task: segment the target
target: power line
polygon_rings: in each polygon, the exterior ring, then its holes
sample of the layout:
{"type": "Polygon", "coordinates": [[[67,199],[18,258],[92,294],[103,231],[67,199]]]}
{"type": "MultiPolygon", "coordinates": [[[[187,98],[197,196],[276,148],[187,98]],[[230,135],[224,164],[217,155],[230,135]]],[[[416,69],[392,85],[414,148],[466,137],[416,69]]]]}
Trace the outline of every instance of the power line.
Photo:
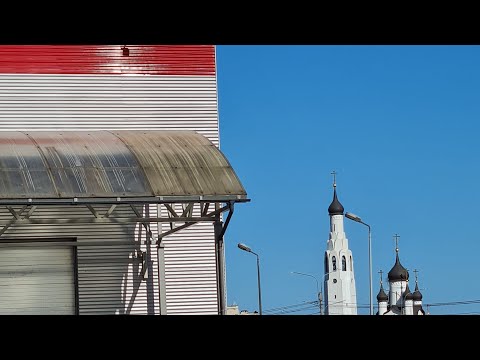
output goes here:
{"type": "Polygon", "coordinates": [[[305,311],[309,310],[318,309],[317,305],[309,305],[309,306],[302,308],[291,310],[289,310],[281,312],[270,314],[273,315],[283,315],[295,313],[301,311],[305,311]]]}
{"type": "Polygon", "coordinates": [[[460,301],[442,302],[425,304],[425,306],[445,306],[460,305],[479,304],[480,304],[480,300],[462,300],[464,301],[460,301]]]}
{"type": "MultiPolygon", "coordinates": [[[[318,300],[313,301],[307,301],[300,303],[273,308],[263,312],[267,314],[278,315],[296,313],[302,311],[312,310],[318,306],[318,300]]],[[[473,300],[462,300],[442,302],[430,303],[426,303],[422,306],[429,307],[456,306],[463,305],[471,305],[480,304],[480,299],[475,299],[473,300]]],[[[369,304],[362,303],[357,305],[357,309],[365,309],[369,308],[369,304]]],[[[337,304],[333,303],[329,305],[330,308],[334,307],[345,306],[349,304],[337,304]]],[[[454,313],[457,314],[467,315],[472,314],[480,314],[480,310],[479,312],[454,313]]]]}
{"type": "MultiPolygon", "coordinates": [[[[289,314],[297,312],[304,311],[311,309],[318,308],[319,304],[318,299],[313,301],[307,301],[300,303],[273,308],[263,311],[264,314],[274,315],[278,315],[289,314]]],[[[339,304],[343,302],[339,300],[339,302],[329,305],[330,308],[344,306],[354,306],[351,304],[339,304]]],[[[369,308],[369,304],[357,304],[357,308],[364,309],[369,308]]]]}
{"type": "Polygon", "coordinates": [[[318,301],[308,301],[310,302],[305,302],[296,304],[283,306],[266,310],[262,311],[265,313],[269,313],[282,311],[300,307],[307,305],[311,305],[316,304],[314,305],[318,306],[318,301]]]}

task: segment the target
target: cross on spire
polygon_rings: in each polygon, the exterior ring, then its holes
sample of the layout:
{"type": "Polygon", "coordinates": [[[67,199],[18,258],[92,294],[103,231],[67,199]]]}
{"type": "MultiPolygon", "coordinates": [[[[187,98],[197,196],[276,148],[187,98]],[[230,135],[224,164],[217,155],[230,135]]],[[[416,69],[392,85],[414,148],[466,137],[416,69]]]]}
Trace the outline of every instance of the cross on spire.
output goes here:
{"type": "Polygon", "coordinates": [[[396,234],[393,236],[395,240],[395,250],[397,254],[399,251],[398,244],[398,240],[400,236],[396,234]]]}
{"type": "Polygon", "coordinates": [[[332,171],[331,175],[333,175],[333,187],[336,187],[336,176],[337,172],[335,171],[336,170],[332,171]]]}
{"type": "Polygon", "coordinates": [[[381,269],[378,273],[380,274],[380,284],[383,285],[383,272],[381,269]]]}
{"type": "Polygon", "coordinates": [[[414,269],[415,277],[415,281],[417,285],[418,283],[418,272],[420,272],[416,269],[414,269]]]}

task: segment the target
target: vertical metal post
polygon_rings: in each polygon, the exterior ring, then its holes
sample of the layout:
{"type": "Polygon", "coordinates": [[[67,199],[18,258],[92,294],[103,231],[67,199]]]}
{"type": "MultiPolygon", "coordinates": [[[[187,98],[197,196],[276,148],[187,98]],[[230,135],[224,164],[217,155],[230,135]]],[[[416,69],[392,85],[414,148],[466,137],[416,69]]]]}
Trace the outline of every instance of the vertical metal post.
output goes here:
{"type": "MultiPolygon", "coordinates": [[[[165,272],[165,251],[163,242],[163,238],[160,238],[157,247],[157,258],[158,268],[159,300],[160,315],[167,315],[166,300],[166,295],[165,272]]],[[[161,204],[158,204],[157,211],[158,217],[161,217],[161,204]]],[[[162,228],[162,223],[158,223],[159,234],[161,234],[163,229],[162,228]]]]}
{"type": "Polygon", "coordinates": [[[368,228],[368,238],[369,258],[369,278],[370,306],[370,315],[373,315],[373,299],[372,280],[372,262],[371,243],[371,229],[369,225],[365,224],[368,228]]]}
{"type": "Polygon", "coordinates": [[[372,264],[371,243],[371,230],[370,225],[367,224],[361,220],[361,218],[354,214],[348,212],[344,214],[348,218],[352,220],[362,224],[368,227],[368,242],[369,264],[369,291],[370,303],[370,307],[369,311],[370,315],[373,315],[373,300],[372,279],[372,264]]]}
{"type": "MultiPolygon", "coordinates": [[[[147,290],[147,314],[151,315],[155,314],[155,297],[154,292],[153,273],[151,251],[152,237],[152,233],[150,223],[144,224],[144,226],[146,233],[146,256],[145,265],[147,268],[145,271],[146,284],[147,290]]],[[[145,203],[145,217],[150,219],[150,205],[145,203]]]]}
{"type": "Polygon", "coordinates": [[[259,314],[262,315],[262,308],[261,293],[260,276],[260,267],[259,258],[258,254],[253,253],[256,255],[257,259],[257,269],[258,285],[258,289],[259,307],[259,314]]]}
{"type": "Polygon", "coordinates": [[[222,230],[222,221],[215,221],[214,224],[215,244],[216,252],[217,277],[218,301],[218,315],[226,315],[226,294],[225,277],[225,273],[224,244],[222,230]]]}
{"type": "Polygon", "coordinates": [[[323,315],[322,302],[322,292],[318,292],[319,307],[320,309],[320,315],[323,315]]]}
{"type": "Polygon", "coordinates": [[[157,251],[158,271],[159,296],[159,301],[160,315],[167,315],[166,300],[166,295],[165,272],[165,264],[164,245],[162,241],[158,245],[157,251]]]}

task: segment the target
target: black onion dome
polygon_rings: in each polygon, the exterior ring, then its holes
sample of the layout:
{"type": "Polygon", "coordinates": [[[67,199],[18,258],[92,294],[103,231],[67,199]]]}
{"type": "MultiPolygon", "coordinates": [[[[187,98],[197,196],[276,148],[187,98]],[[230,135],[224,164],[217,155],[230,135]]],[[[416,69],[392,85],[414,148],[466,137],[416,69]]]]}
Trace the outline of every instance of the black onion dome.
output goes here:
{"type": "Polygon", "coordinates": [[[343,215],[344,209],[344,208],[340,202],[338,200],[336,192],[336,188],[334,188],[334,195],[333,200],[328,209],[329,215],[343,215]]]}
{"type": "Polygon", "coordinates": [[[413,292],[412,294],[407,283],[407,286],[405,290],[404,297],[405,295],[405,300],[413,300],[413,292]]]}
{"type": "Polygon", "coordinates": [[[418,288],[418,284],[416,284],[415,290],[413,294],[413,300],[416,301],[421,301],[423,297],[421,293],[418,288]]]}
{"type": "Polygon", "coordinates": [[[388,280],[391,281],[405,281],[409,279],[409,275],[407,270],[402,266],[399,260],[398,254],[398,252],[396,256],[396,260],[395,264],[389,272],[388,275],[388,280]]]}
{"type": "Polygon", "coordinates": [[[381,286],[378,294],[377,295],[377,301],[380,302],[384,301],[388,301],[388,297],[384,291],[383,286],[381,286]]]}

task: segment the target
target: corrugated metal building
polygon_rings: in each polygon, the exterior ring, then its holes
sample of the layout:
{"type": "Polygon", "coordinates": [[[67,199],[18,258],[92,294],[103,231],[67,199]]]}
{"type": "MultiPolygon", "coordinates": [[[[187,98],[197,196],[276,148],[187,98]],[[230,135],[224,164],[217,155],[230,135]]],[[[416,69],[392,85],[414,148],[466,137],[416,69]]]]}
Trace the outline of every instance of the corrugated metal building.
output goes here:
{"type": "Polygon", "coordinates": [[[223,251],[223,234],[233,212],[233,203],[247,201],[245,191],[228,162],[219,150],[215,48],[211,46],[95,46],[13,46],[1,45],[0,54],[0,314],[19,313],[92,314],[225,314],[226,293],[223,251]],[[227,220],[223,223],[220,216],[229,210],[227,220]]]}

